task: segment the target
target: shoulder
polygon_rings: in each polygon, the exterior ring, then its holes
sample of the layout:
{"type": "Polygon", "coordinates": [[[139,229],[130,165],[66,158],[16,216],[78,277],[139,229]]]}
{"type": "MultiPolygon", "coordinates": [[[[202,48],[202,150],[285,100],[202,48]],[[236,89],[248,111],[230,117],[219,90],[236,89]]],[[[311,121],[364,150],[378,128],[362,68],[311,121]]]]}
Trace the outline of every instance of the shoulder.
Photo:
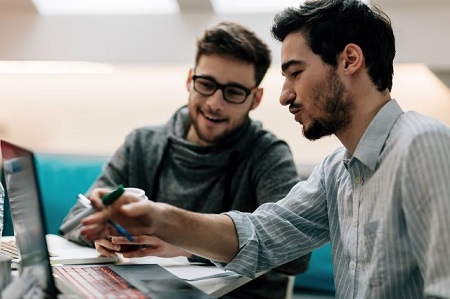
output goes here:
{"type": "Polygon", "coordinates": [[[128,152],[128,155],[138,156],[150,151],[155,152],[163,151],[166,145],[169,138],[165,125],[158,125],[156,126],[148,126],[137,128],[132,131],[126,136],[125,141],[122,146],[122,151],[128,152]]]}
{"type": "Polygon", "coordinates": [[[414,111],[409,111],[401,115],[391,131],[390,143],[403,144],[406,148],[413,147],[427,147],[435,145],[444,144],[450,142],[450,127],[438,120],[432,117],[424,115],[414,111]]]}
{"type": "Polygon", "coordinates": [[[127,135],[126,139],[127,143],[133,143],[137,142],[148,141],[156,137],[163,137],[165,134],[167,137],[167,133],[166,126],[164,125],[156,125],[154,126],[145,126],[137,128],[133,130],[127,135]]]}
{"type": "Polygon", "coordinates": [[[398,120],[392,129],[383,151],[383,157],[386,161],[390,161],[387,165],[392,168],[392,165],[398,164],[400,169],[405,176],[409,180],[413,177],[417,176],[417,180],[423,180],[423,172],[433,176],[444,173],[450,166],[450,161],[448,158],[448,150],[450,147],[450,128],[442,122],[432,117],[426,116],[416,112],[407,112],[400,116],[398,120]]]}
{"type": "Polygon", "coordinates": [[[407,136],[412,137],[419,136],[423,134],[441,132],[439,133],[450,134],[450,129],[447,125],[433,117],[427,116],[414,111],[409,111],[402,114],[399,118],[393,129],[394,132],[401,132],[403,136],[407,136]]]}
{"type": "Polygon", "coordinates": [[[252,132],[253,136],[252,140],[254,145],[261,149],[263,148],[267,148],[273,146],[280,146],[288,148],[288,144],[282,139],[277,136],[272,132],[264,128],[262,122],[261,122],[257,120],[252,120],[251,118],[251,125],[253,128],[252,132]]]}

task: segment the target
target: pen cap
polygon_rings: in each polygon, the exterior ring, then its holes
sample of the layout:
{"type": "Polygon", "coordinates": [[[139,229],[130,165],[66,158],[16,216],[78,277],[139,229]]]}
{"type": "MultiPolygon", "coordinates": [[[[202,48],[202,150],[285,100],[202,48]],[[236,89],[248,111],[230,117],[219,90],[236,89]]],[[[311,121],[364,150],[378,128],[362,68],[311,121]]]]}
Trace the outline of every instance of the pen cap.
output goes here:
{"type": "Polygon", "coordinates": [[[123,186],[119,184],[118,188],[109,193],[102,197],[102,202],[104,206],[107,206],[111,204],[116,200],[123,194],[125,190],[123,186]]]}

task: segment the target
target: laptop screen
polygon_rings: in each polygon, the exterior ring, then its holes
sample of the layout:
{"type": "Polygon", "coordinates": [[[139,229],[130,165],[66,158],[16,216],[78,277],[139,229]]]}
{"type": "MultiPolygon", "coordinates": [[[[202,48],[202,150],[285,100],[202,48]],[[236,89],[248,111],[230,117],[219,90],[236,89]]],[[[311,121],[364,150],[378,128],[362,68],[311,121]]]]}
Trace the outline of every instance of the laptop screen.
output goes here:
{"type": "Polygon", "coordinates": [[[52,276],[52,273],[45,236],[46,232],[39,188],[38,179],[36,173],[34,154],[30,151],[7,142],[1,139],[2,160],[5,177],[6,189],[9,200],[14,231],[16,241],[21,257],[20,273],[34,280],[45,293],[51,296],[57,293],[52,276]]]}

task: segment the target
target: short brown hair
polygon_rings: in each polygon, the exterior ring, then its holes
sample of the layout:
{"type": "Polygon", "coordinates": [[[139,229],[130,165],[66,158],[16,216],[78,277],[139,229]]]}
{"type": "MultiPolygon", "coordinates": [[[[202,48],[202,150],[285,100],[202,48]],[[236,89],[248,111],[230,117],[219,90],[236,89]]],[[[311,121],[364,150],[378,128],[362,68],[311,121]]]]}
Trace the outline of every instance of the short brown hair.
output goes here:
{"type": "Polygon", "coordinates": [[[208,29],[198,38],[197,42],[196,65],[201,56],[215,54],[240,60],[254,65],[255,71],[255,77],[256,87],[260,84],[271,64],[271,53],[267,45],[253,32],[241,25],[233,22],[222,22],[208,29]]]}

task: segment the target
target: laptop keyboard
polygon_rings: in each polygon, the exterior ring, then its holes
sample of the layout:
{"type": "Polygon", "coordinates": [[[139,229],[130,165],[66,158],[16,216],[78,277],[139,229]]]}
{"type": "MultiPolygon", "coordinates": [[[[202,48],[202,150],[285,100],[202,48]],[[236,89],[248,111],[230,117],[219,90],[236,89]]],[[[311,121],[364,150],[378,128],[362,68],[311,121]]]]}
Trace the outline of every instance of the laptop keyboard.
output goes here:
{"type": "Polygon", "coordinates": [[[19,253],[16,244],[14,240],[10,240],[6,241],[7,240],[1,240],[0,249],[1,247],[1,253],[4,255],[8,256],[13,259],[18,259],[19,257],[19,253]]]}
{"type": "MultiPolygon", "coordinates": [[[[8,256],[12,259],[20,259],[20,254],[16,243],[15,240],[1,240],[0,243],[0,253],[4,254],[4,255],[8,256]]],[[[57,256],[57,255],[51,252],[49,252],[49,256],[52,257],[57,256]]]]}
{"type": "Polygon", "coordinates": [[[147,297],[140,292],[140,291],[133,287],[113,270],[106,266],[91,266],[75,267],[66,266],[62,267],[53,267],[54,272],[55,271],[63,277],[84,296],[82,298],[105,298],[109,299],[122,298],[131,298],[142,299],[147,297]]]}

